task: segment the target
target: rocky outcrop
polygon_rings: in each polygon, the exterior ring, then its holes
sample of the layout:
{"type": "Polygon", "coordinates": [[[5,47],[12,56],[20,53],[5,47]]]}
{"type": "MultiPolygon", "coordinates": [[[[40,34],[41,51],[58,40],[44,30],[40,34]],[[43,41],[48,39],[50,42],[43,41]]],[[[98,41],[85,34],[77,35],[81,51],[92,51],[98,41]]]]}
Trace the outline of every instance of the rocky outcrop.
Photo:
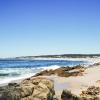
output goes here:
{"type": "Polygon", "coordinates": [[[54,90],[54,86],[53,81],[50,80],[45,78],[39,78],[41,77],[33,78],[34,77],[27,79],[23,81],[19,84],[15,83],[11,83],[6,86],[0,88],[0,100],[53,100],[53,98],[55,94],[54,90]]]}
{"type": "Polygon", "coordinates": [[[71,93],[71,91],[66,90],[68,89],[63,90],[62,94],[61,95],[61,99],[64,100],[100,100],[100,87],[90,86],[92,87],[90,87],[85,91],[81,91],[83,92],[79,95],[81,96],[77,96],[71,93]]]}
{"type": "Polygon", "coordinates": [[[90,87],[85,91],[81,91],[83,92],[79,95],[81,96],[83,100],[100,100],[100,87],[90,86],[92,87],[90,87]]]}
{"type": "Polygon", "coordinates": [[[35,76],[44,76],[57,75],[61,77],[66,77],[73,76],[77,76],[82,75],[85,69],[85,68],[80,65],[73,67],[63,67],[53,70],[47,70],[41,71],[41,72],[36,74],[35,76]]]}

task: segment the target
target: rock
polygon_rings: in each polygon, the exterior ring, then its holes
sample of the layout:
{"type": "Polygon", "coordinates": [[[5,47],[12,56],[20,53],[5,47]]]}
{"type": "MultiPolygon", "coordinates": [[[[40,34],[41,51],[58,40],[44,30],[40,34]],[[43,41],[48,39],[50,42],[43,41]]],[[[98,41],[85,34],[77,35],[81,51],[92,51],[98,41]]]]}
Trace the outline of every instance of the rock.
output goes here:
{"type": "Polygon", "coordinates": [[[27,79],[23,81],[19,84],[15,83],[11,83],[8,85],[0,88],[0,100],[53,100],[53,98],[55,94],[53,81],[50,80],[45,78],[35,78],[31,77],[33,78],[27,79]]]}
{"type": "Polygon", "coordinates": [[[90,87],[85,91],[81,91],[83,92],[79,95],[81,96],[77,96],[71,93],[71,91],[66,90],[68,89],[63,90],[62,94],[61,95],[61,99],[64,100],[100,100],[100,87],[90,86],[92,87],[90,87]]]}
{"type": "Polygon", "coordinates": [[[80,98],[75,95],[70,92],[72,91],[68,91],[66,88],[65,91],[64,89],[61,95],[61,99],[64,100],[80,100],[78,99],[80,98]]]}
{"type": "Polygon", "coordinates": [[[53,98],[53,100],[61,100],[57,98],[60,98],[55,95],[53,98]]]}
{"type": "Polygon", "coordinates": [[[21,95],[20,88],[18,89],[19,88],[9,87],[11,88],[4,89],[1,91],[0,89],[0,100],[20,100],[21,99],[21,95]]]}
{"type": "Polygon", "coordinates": [[[90,86],[92,87],[89,87],[86,91],[82,91],[81,95],[80,93],[81,98],[85,99],[86,100],[100,100],[100,97],[98,97],[100,94],[100,87],[90,86]]]}
{"type": "Polygon", "coordinates": [[[35,76],[44,76],[57,75],[61,77],[65,77],[76,76],[82,75],[83,71],[84,73],[85,68],[84,68],[80,65],[73,67],[63,67],[53,70],[47,70],[41,71],[41,72],[36,74],[35,76]]]}

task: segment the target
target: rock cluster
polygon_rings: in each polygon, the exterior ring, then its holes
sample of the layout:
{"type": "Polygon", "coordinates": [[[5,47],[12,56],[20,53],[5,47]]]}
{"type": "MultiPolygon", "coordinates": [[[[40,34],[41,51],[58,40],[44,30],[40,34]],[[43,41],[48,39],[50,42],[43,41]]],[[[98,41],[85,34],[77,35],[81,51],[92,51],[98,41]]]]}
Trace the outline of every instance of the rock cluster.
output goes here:
{"type": "Polygon", "coordinates": [[[0,88],[0,100],[53,100],[53,98],[55,94],[53,81],[43,78],[39,78],[39,77],[37,78],[30,78],[23,81],[19,84],[15,83],[11,83],[8,85],[0,88]]]}
{"type": "Polygon", "coordinates": [[[81,91],[83,92],[79,95],[85,100],[100,100],[100,96],[99,98],[100,92],[100,87],[90,86],[92,87],[90,87],[85,91],[81,91]]]}
{"type": "MultiPolygon", "coordinates": [[[[30,78],[24,80],[20,83],[10,83],[6,86],[0,87],[0,100],[100,100],[100,87],[97,87],[93,86],[89,87],[86,91],[81,91],[83,92],[79,95],[81,96],[77,96],[71,93],[72,92],[66,89],[63,90],[61,95],[61,99],[57,99],[56,95],[55,97],[54,85],[53,81],[49,79],[41,77],[39,76],[42,76],[47,75],[45,76],[52,75],[57,75],[62,77],[66,77],[82,75],[85,69],[84,67],[80,66],[76,66],[74,67],[64,67],[53,70],[46,70],[36,74],[36,75],[30,78]]],[[[97,81],[99,84],[100,80],[97,81]]]]}
{"type": "Polygon", "coordinates": [[[79,95],[81,96],[77,96],[71,93],[71,91],[66,90],[68,89],[63,90],[62,94],[61,95],[61,99],[64,100],[100,100],[100,87],[90,86],[92,87],[90,87],[85,91],[81,91],[83,92],[79,95]]]}
{"type": "Polygon", "coordinates": [[[36,74],[35,76],[44,76],[57,75],[61,77],[66,77],[73,76],[77,76],[82,75],[82,72],[84,72],[85,68],[79,65],[78,66],[72,67],[63,67],[53,70],[47,70],[41,71],[41,72],[36,74]]]}

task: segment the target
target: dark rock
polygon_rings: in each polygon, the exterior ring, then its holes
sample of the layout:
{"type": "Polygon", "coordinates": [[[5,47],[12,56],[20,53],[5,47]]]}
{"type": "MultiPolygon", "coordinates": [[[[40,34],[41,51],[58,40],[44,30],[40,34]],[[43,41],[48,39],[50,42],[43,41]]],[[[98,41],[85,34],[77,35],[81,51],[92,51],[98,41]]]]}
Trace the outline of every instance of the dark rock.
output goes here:
{"type": "Polygon", "coordinates": [[[78,98],[77,96],[72,94],[70,90],[69,92],[66,88],[65,91],[64,89],[61,95],[61,99],[64,100],[79,100],[79,96],[78,98]]]}
{"type": "Polygon", "coordinates": [[[8,86],[12,86],[11,87],[13,86],[16,87],[20,85],[16,83],[9,83],[8,86]]]}
{"type": "Polygon", "coordinates": [[[0,89],[0,100],[20,100],[21,98],[21,90],[22,89],[18,88],[12,86],[12,87],[7,86],[9,87],[5,87],[3,90],[2,88],[2,92],[0,89]]]}

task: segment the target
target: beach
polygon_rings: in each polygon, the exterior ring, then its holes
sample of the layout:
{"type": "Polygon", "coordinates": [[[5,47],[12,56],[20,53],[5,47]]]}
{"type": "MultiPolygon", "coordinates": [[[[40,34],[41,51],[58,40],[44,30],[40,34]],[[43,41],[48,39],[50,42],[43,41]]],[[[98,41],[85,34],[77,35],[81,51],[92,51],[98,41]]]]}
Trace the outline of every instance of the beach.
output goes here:
{"type": "MultiPolygon", "coordinates": [[[[63,90],[66,89],[72,92],[72,94],[74,94],[78,96],[80,96],[81,92],[84,91],[90,86],[100,87],[100,80],[99,82],[100,78],[100,65],[96,66],[96,65],[92,67],[87,68],[85,71],[84,71],[82,76],[72,76],[67,78],[63,77],[55,76],[48,76],[47,78],[51,79],[55,82],[54,83],[55,88],[56,94],[60,99],[60,96],[63,90]]],[[[99,96],[100,98],[100,95],[99,96]]]]}
{"type": "Polygon", "coordinates": [[[61,59],[63,58],[55,59],[56,58],[52,59],[48,58],[43,59],[45,58],[41,59],[43,58],[39,59],[41,58],[37,59],[33,59],[27,58],[29,59],[1,59],[0,62],[0,85],[4,85],[11,82],[25,79],[35,75],[35,74],[44,70],[48,70],[53,69],[53,70],[64,66],[73,66],[81,64],[86,64],[84,65],[90,64],[90,62],[81,60],[73,60],[61,59]]]}
{"type": "Polygon", "coordinates": [[[100,0],[0,0],[0,59],[0,100],[100,100],[100,43],[100,0]]]}
{"type": "MultiPolygon", "coordinates": [[[[66,100],[68,99],[63,99],[63,97],[65,97],[67,98],[68,93],[67,92],[70,91],[70,96],[73,95],[71,96],[75,95],[75,98],[77,97],[78,98],[83,98],[81,99],[75,99],[75,100],[91,100],[90,98],[92,98],[92,100],[96,100],[100,100],[100,91],[99,92],[100,84],[100,59],[98,58],[90,59],[92,58],[86,58],[86,59],[80,58],[80,61],[82,61],[82,59],[85,61],[87,60],[91,62],[93,61],[93,63],[89,65],[83,66],[80,65],[72,67],[67,67],[69,68],[65,67],[52,69],[46,69],[42,71],[37,73],[33,76],[32,76],[27,79],[17,80],[17,84],[19,84],[23,86],[24,87],[22,84],[23,82],[27,80],[27,85],[30,86],[29,83],[30,85],[30,80],[32,80],[33,81],[36,77],[37,81],[39,77],[42,81],[42,79],[51,80],[53,82],[54,86],[54,88],[52,85],[52,89],[54,89],[55,93],[54,97],[53,96],[51,97],[56,98],[58,100],[66,100]],[[94,95],[90,95],[96,91],[94,90],[98,90],[97,91],[94,95]],[[63,91],[67,90],[65,91],[67,91],[63,96],[63,91]],[[91,93],[91,94],[88,94],[88,92],[91,93]],[[95,98],[99,98],[99,99],[95,99],[95,98]],[[84,97],[86,99],[83,99],[84,97]],[[92,91],[91,89],[92,87],[92,91]]],[[[12,84],[16,82],[16,80],[15,80],[11,82],[13,83],[12,84]]],[[[71,99],[72,98],[72,96],[69,100],[74,100],[74,99],[71,99]]],[[[36,100],[34,99],[27,99],[28,100],[36,100]]],[[[3,86],[4,90],[5,92],[5,86],[3,86]]],[[[45,99],[46,96],[44,95],[45,93],[43,95],[45,99]]],[[[22,100],[27,100],[25,99],[19,99],[22,100]]],[[[43,100],[41,99],[36,99],[37,100],[43,100]]],[[[55,100],[56,99],[50,99],[51,100],[55,100]]],[[[78,60],[79,60],[79,58],[75,59],[78,60]]],[[[32,98],[32,95],[30,94],[31,96],[30,97],[32,98]]],[[[49,99],[46,99],[46,100],[50,100],[49,99]]],[[[9,91],[10,88],[8,88],[9,91]]],[[[1,93],[2,95],[2,90],[1,93]]],[[[75,60],[74,58],[73,60],[75,60]]],[[[9,87],[9,85],[7,86],[9,87]]],[[[42,86],[44,86],[43,84],[42,86]]],[[[38,98],[37,96],[36,98],[38,98]]],[[[13,100],[12,98],[11,100],[13,100]]],[[[10,91],[11,93],[11,90],[10,91]]],[[[33,93],[34,95],[34,92],[33,93]]],[[[2,96],[1,97],[2,99],[2,96]]]]}

